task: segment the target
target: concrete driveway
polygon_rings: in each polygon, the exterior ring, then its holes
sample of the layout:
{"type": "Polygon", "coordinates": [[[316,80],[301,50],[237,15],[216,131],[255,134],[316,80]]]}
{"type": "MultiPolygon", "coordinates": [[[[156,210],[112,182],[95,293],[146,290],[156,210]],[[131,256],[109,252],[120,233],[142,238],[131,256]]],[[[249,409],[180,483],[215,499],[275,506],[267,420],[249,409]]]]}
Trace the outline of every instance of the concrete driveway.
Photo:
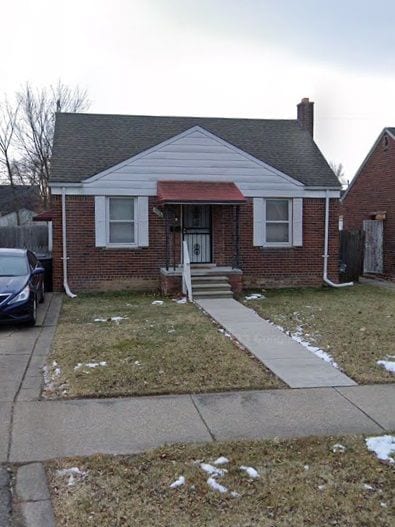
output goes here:
{"type": "MultiPolygon", "coordinates": [[[[55,328],[57,317],[60,307],[60,298],[51,294],[47,294],[44,303],[39,306],[37,324],[33,327],[18,325],[11,326],[0,325],[0,462],[5,461],[7,456],[13,407],[16,400],[30,392],[32,383],[31,376],[33,366],[32,361],[33,351],[40,347],[47,353],[55,328]]],[[[41,366],[36,362],[35,377],[37,382],[41,384],[41,366]]],[[[35,392],[41,387],[36,382],[35,392]]]]}

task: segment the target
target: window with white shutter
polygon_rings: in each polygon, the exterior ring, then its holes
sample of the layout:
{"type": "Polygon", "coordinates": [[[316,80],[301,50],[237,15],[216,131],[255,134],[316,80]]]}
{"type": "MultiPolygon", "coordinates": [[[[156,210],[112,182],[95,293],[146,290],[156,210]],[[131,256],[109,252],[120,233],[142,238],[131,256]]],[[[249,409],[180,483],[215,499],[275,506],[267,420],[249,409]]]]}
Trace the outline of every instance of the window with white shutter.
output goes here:
{"type": "Polygon", "coordinates": [[[140,247],[147,247],[149,242],[148,212],[148,197],[115,197],[95,196],[95,217],[96,247],[120,248],[125,247],[135,248],[140,247]]]}
{"type": "Polygon", "coordinates": [[[253,220],[254,230],[253,234],[254,246],[271,247],[279,247],[302,246],[303,242],[303,198],[297,198],[293,199],[287,198],[254,198],[253,205],[253,220]]]}

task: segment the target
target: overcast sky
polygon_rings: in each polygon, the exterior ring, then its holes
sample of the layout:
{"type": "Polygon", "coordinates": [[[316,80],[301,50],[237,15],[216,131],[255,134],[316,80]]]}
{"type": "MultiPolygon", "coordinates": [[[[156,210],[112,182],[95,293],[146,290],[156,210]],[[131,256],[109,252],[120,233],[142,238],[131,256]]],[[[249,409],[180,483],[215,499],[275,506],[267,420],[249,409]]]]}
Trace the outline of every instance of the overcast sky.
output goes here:
{"type": "Polygon", "coordinates": [[[395,0],[233,0],[1,0],[0,46],[3,51],[1,58],[0,89],[9,95],[27,81],[38,86],[53,84],[58,80],[87,89],[91,103],[90,112],[165,115],[183,115],[270,118],[295,118],[296,104],[303,96],[315,101],[315,138],[327,159],[344,165],[348,178],[352,177],[383,127],[395,125],[395,0]]]}

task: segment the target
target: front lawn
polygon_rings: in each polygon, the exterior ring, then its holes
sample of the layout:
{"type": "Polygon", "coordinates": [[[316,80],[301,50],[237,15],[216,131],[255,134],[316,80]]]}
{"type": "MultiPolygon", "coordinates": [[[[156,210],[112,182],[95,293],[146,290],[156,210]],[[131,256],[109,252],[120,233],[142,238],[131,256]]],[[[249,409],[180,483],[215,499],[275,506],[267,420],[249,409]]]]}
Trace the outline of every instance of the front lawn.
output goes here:
{"type": "Polygon", "coordinates": [[[395,481],[393,465],[380,462],[366,447],[363,437],[350,436],[342,438],[311,438],[298,440],[214,443],[201,446],[187,445],[167,446],[141,455],[125,457],[98,456],[55,461],[47,464],[52,500],[58,527],[125,527],[135,525],[142,527],[306,527],[349,527],[372,526],[389,527],[393,523],[391,506],[395,481]]]}
{"type": "Polygon", "coordinates": [[[100,397],[217,391],[239,389],[258,389],[284,387],[286,386],[261,364],[240,348],[192,304],[179,304],[169,299],[161,300],[154,295],[128,293],[82,294],[73,300],[65,299],[47,369],[45,394],[49,396],[72,397],[100,397]]]}
{"type": "Polygon", "coordinates": [[[328,288],[314,289],[310,288],[269,290],[264,293],[265,298],[245,301],[246,305],[253,308],[264,318],[270,320],[290,332],[329,353],[345,373],[359,383],[386,383],[394,381],[394,375],[379,365],[376,361],[386,360],[395,364],[395,292],[367,285],[356,285],[352,287],[339,289],[328,288]]]}

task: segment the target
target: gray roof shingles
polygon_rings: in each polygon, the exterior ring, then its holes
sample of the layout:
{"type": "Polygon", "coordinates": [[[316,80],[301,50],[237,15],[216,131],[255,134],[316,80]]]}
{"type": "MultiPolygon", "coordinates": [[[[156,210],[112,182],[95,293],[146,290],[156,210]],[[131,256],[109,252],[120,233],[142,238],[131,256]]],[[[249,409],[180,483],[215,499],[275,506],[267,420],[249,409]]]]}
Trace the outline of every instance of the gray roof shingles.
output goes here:
{"type": "Polygon", "coordinates": [[[282,120],[219,118],[140,116],[98,114],[58,113],[56,119],[52,164],[51,182],[77,183],[197,125],[308,186],[339,187],[339,182],[315,143],[308,132],[302,129],[296,120],[282,120]]]}

